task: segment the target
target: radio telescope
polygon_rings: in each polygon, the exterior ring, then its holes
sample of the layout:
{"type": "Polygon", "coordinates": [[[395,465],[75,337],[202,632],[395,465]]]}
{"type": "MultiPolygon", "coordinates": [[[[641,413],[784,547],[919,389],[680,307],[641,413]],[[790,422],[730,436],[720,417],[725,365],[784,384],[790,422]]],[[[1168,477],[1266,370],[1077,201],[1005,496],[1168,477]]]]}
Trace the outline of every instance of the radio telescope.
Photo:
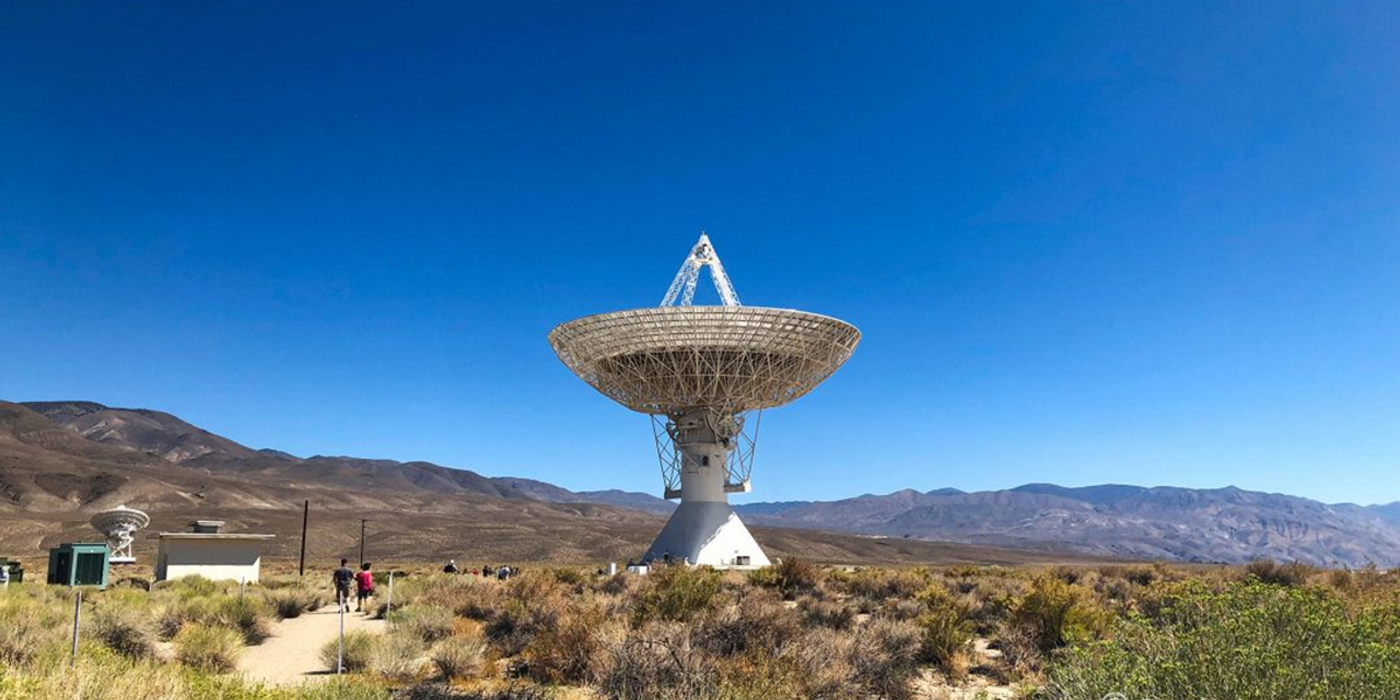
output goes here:
{"type": "Polygon", "coordinates": [[[628,408],[651,416],[667,499],[680,498],[680,504],[648,550],[643,561],[668,559],[721,567],[767,566],[768,559],[728,503],[728,494],[748,492],[761,410],[784,405],[808,393],[849,359],[861,337],[856,327],[834,318],[796,310],[742,306],[706,234],[702,233],[659,306],[587,316],[558,326],[549,333],[549,342],[567,367],[596,390],[628,408]],[[692,306],[701,269],[707,267],[723,304],[719,306],[692,306]]]}
{"type": "Polygon", "coordinates": [[[89,521],[93,527],[104,534],[111,550],[110,562],[115,564],[124,563],[134,563],[135,559],[131,551],[135,533],[149,525],[150,517],[144,512],[121,505],[98,513],[89,521]]]}

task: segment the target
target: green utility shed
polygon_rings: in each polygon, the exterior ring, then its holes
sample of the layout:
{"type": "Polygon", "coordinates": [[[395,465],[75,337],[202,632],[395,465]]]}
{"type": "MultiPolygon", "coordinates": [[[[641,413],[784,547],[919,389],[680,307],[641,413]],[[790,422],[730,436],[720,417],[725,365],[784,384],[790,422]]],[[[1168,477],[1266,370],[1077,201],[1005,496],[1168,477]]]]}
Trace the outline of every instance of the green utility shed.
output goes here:
{"type": "Polygon", "coordinates": [[[53,585],[106,587],[108,583],[110,551],[106,543],[64,543],[50,550],[47,583],[53,585]]]}

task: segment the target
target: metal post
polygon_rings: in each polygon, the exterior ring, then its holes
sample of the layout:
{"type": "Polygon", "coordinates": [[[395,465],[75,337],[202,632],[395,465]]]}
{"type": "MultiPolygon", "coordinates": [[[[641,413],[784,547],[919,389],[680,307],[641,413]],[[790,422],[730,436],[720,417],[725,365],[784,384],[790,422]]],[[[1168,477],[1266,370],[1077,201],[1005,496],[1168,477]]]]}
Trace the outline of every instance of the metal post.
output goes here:
{"type": "Polygon", "coordinates": [[[337,666],[336,672],[338,676],[345,671],[343,660],[344,656],[344,614],[346,603],[343,592],[338,591],[337,597],[340,602],[337,607],[339,618],[339,640],[337,666]]]}
{"type": "Polygon", "coordinates": [[[240,577],[240,591],[239,596],[240,602],[244,598],[246,590],[246,577],[240,577]]]}
{"type": "Polygon", "coordinates": [[[72,637],[72,642],[70,660],[70,668],[75,667],[79,643],[80,615],[82,599],[82,590],[78,589],[76,593],[72,637]]]}
{"type": "Polygon", "coordinates": [[[391,569],[389,573],[388,584],[388,589],[385,610],[386,619],[392,608],[394,574],[394,573],[391,569]]]}
{"type": "Polygon", "coordinates": [[[299,577],[304,576],[305,564],[306,545],[309,510],[309,499],[304,501],[303,521],[301,537],[299,564],[299,577]]]}

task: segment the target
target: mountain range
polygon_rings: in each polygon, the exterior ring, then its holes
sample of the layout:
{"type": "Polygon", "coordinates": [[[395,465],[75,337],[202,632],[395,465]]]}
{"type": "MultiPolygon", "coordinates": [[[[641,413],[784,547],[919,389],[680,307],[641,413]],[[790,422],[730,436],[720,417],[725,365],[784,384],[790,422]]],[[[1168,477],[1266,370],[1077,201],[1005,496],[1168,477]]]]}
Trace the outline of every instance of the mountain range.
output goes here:
{"type": "MultiPolygon", "coordinates": [[[[123,502],[151,511],[156,522],[221,514],[232,520],[295,531],[302,498],[328,511],[382,514],[380,537],[432,554],[454,551],[453,528],[469,527],[475,538],[494,537],[485,548],[499,557],[569,561],[627,557],[649,537],[674,504],[651,495],[617,490],[575,492],[540,480],[492,476],[426,463],[330,456],[297,457],[277,450],[250,448],[157,410],[113,408],[84,401],[0,403],[0,546],[10,546],[13,537],[33,548],[81,525],[76,514],[123,502]]],[[[767,547],[838,561],[886,558],[894,562],[946,559],[1025,561],[1061,560],[1068,556],[1234,563],[1263,558],[1348,566],[1400,567],[1400,503],[1378,506],[1323,503],[1299,497],[1242,490],[1104,485],[1073,488],[1047,484],[1029,484],[1011,489],[970,493],[948,488],[863,496],[828,502],[751,503],[736,507],[767,547]]],[[[326,547],[344,546],[351,533],[325,528],[326,547]]]]}

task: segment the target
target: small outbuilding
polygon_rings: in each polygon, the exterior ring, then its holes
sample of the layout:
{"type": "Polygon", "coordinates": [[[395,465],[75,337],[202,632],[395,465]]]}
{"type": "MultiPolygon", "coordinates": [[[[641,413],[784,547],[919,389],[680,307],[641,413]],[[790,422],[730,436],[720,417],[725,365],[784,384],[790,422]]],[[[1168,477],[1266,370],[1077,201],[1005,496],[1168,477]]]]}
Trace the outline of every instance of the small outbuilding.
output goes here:
{"type": "Polygon", "coordinates": [[[271,534],[226,533],[222,531],[224,521],[194,521],[190,532],[163,532],[159,534],[159,545],[155,571],[156,581],[172,580],[193,575],[199,575],[212,580],[229,580],[252,583],[259,581],[262,547],[264,542],[273,538],[271,534]]]}
{"type": "Polygon", "coordinates": [[[48,584],[67,586],[95,586],[103,589],[108,585],[110,551],[106,543],[64,543],[49,551],[49,565],[46,579],[48,584]]]}

